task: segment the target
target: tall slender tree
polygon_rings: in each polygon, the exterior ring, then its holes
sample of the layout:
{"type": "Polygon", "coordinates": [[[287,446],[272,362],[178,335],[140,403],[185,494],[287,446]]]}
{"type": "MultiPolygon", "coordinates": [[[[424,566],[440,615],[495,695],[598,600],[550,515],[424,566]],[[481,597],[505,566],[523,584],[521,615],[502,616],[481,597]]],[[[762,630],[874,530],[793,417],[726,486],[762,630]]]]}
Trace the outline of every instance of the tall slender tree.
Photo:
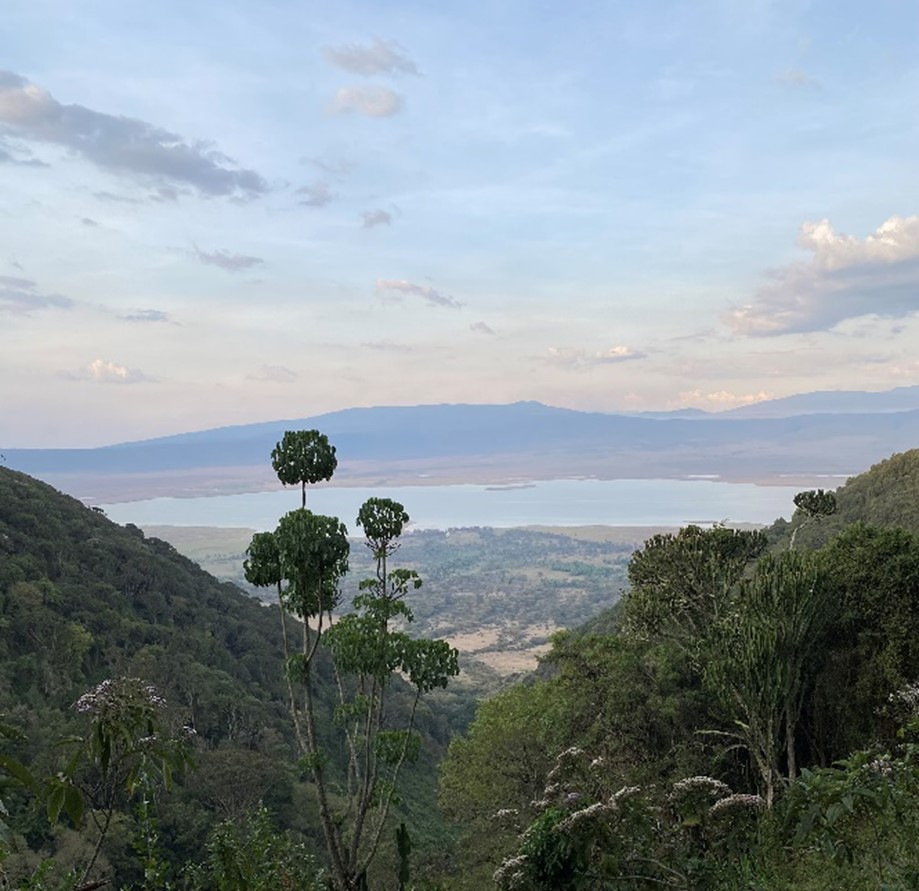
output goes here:
{"type": "MultiPolygon", "coordinates": [[[[356,891],[367,887],[367,872],[376,855],[393,801],[400,771],[418,752],[420,740],[413,727],[419,698],[458,674],[458,652],[444,641],[414,638],[392,626],[409,624],[413,617],[404,596],[422,585],[415,571],[389,568],[388,561],[409,518],[402,505],[390,499],[371,499],[362,506],[357,519],[376,562],[375,577],[362,581],[351,612],[332,618],[340,602],[340,581],[348,569],[349,545],[344,525],[336,518],[317,515],[302,507],[283,516],[274,533],[258,533],[250,543],[244,568],[247,580],[256,585],[278,587],[289,704],[302,762],[314,779],[332,881],[336,891],[356,891]],[[331,660],[338,700],[332,728],[318,726],[317,661],[320,657],[331,660]],[[407,683],[412,692],[408,717],[401,726],[393,726],[385,706],[394,687],[407,683]],[[337,733],[341,737],[348,760],[342,784],[332,781],[332,760],[322,741],[337,733]],[[295,643],[288,615],[300,620],[299,645],[295,643]]],[[[287,433],[273,454],[273,463],[280,464],[289,475],[295,465],[303,490],[312,470],[324,462],[301,450],[307,442],[327,457],[328,441],[321,435],[302,438],[287,433]],[[287,460],[285,442],[294,446],[296,458],[287,460]]]]}

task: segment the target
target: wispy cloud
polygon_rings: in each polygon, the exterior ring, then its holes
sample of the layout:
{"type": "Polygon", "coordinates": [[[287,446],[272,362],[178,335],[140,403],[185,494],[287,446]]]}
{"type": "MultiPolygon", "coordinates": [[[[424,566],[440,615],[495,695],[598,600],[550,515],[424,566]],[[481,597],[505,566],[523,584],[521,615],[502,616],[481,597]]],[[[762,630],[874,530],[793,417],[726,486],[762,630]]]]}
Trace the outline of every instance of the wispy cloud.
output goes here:
{"type": "Polygon", "coordinates": [[[253,372],[247,375],[247,379],[255,381],[287,384],[295,382],[300,376],[288,367],[281,365],[261,365],[253,372]]]}
{"type": "Polygon", "coordinates": [[[96,359],[76,372],[61,372],[60,376],[65,379],[77,381],[86,381],[111,384],[131,384],[151,382],[155,380],[138,369],[132,369],[113,362],[100,359],[96,359]]]}
{"type": "Polygon", "coordinates": [[[264,263],[263,258],[229,252],[225,250],[218,250],[211,252],[206,252],[195,246],[195,254],[201,263],[214,266],[232,273],[241,272],[251,269],[264,263]]]}
{"type": "Polygon", "coordinates": [[[900,318],[919,311],[919,215],[905,218],[893,216],[865,238],[837,233],[827,219],[802,224],[797,245],[812,254],[810,259],[766,272],[768,282],[756,291],[751,302],[733,307],[724,318],[725,323],[738,334],[760,336],[827,330],[844,320],[872,314],[888,318],[900,318]]]}
{"type": "MultiPolygon", "coordinates": [[[[32,154],[29,150],[22,147],[12,147],[4,142],[0,141],[0,163],[10,164],[15,166],[34,167],[38,168],[51,166],[45,162],[32,156],[32,154]]],[[[0,89],[2,89],[2,82],[0,82],[0,89]]]]}
{"type": "Polygon", "coordinates": [[[120,316],[122,320],[139,323],[153,323],[166,322],[170,321],[169,314],[164,311],[152,309],[138,310],[132,313],[120,316]]]}
{"type": "Polygon", "coordinates": [[[494,335],[495,331],[483,321],[478,321],[471,324],[469,327],[472,332],[488,335],[494,335]]]}
{"type": "Polygon", "coordinates": [[[304,206],[311,207],[321,207],[326,205],[332,201],[336,197],[327,183],[318,183],[313,185],[300,187],[295,191],[295,195],[302,196],[298,203],[304,206]]]}
{"type": "Polygon", "coordinates": [[[331,112],[341,114],[358,112],[371,117],[388,117],[396,114],[402,109],[403,103],[402,97],[394,91],[386,87],[376,85],[364,87],[342,87],[337,91],[331,106],[331,112]]]}
{"type": "Polygon", "coordinates": [[[99,112],[78,104],[63,105],[45,89],[12,72],[0,71],[0,123],[22,140],[57,145],[109,172],[141,179],[152,179],[191,187],[201,194],[211,196],[257,196],[269,190],[266,181],[256,171],[237,167],[232,160],[205,141],[188,142],[178,135],[141,120],[99,112]]]}
{"type": "Polygon", "coordinates": [[[443,294],[431,287],[417,284],[406,280],[393,280],[377,279],[376,284],[376,289],[378,293],[390,292],[399,294],[419,296],[430,305],[457,309],[461,307],[462,303],[452,296],[443,294]]]}
{"type": "Polygon", "coordinates": [[[409,74],[418,76],[419,72],[417,66],[407,55],[403,47],[395,41],[375,38],[371,44],[344,44],[337,46],[328,46],[323,49],[323,55],[331,65],[355,74],[364,76],[409,74]]]}
{"type": "Polygon", "coordinates": [[[600,365],[613,364],[646,358],[646,354],[624,345],[617,345],[606,350],[592,351],[580,348],[550,346],[544,356],[540,357],[544,363],[572,370],[586,370],[600,365]]]}
{"type": "Polygon", "coordinates": [[[392,221],[392,215],[388,212],[382,209],[375,209],[362,212],[361,216],[363,220],[362,228],[370,228],[380,225],[391,225],[392,221]]]}
{"type": "Polygon", "coordinates": [[[0,276],[0,313],[4,312],[21,315],[28,315],[37,310],[56,308],[61,309],[70,309],[73,305],[73,300],[59,294],[45,294],[38,292],[36,282],[25,278],[5,276],[0,276]]]}

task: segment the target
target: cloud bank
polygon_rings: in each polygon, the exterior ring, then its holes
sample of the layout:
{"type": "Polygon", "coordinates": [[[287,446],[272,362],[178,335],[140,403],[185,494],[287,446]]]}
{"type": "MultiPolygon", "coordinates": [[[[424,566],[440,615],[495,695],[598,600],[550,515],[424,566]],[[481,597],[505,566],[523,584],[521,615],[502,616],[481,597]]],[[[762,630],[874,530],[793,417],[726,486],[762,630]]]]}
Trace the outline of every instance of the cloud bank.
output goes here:
{"type": "Polygon", "coordinates": [[[190,187],[205,196],[254,197],[269,190],[266,181],[254,170],[238,168],[232,160],[203,141],[187,142],[178,135],[141,120],[98,112],[78,104],[65,105],[55,100],[48,91],[9,71],[0,71],[0,123],[16,136],[26,141],[57,145],[109,172],[128,176],[155,179],[190,187]]]}
{"type": "Polygon", "coordinates": [[[888,318],[901,318],[919,310],[919,216],[903,217],[893,216],[864,239],[835,232],[829,220],[803,223],[796,244],[812,254],[810,260],[797,262],[767,272],[768,281],[756,291],[751,302],[733,307],[723,319],[736,334],[762,336],[829,330],[844,320],[872,314],[888,318]]]}
{"type": "Polygon", "coordinates": [[[68,372],[62,372],[61,377],[71,380],[115,384],[130,384],[150,382],[154,380],[138,369],[134,369],[101,359],[96,359],[74,373],[68,372]]]}

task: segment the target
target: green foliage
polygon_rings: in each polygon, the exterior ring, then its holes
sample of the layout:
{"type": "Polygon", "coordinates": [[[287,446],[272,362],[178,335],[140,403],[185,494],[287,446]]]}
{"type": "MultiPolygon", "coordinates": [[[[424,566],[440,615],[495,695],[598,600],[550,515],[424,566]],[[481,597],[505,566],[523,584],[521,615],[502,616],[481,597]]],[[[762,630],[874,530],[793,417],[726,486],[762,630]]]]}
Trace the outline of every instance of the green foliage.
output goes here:
{"type": "Polygon", "coordinates": [[[363,530],[367,544],[376,560],[384,559],[394,551],[397,539],[401,536],[405,526],[409,521],[409,516],[405,511],[403,505],[390,499],[372,498],[366,500],[360,508],[356,522],[363,530]]]}
{"type": "Polygon", "coordinates": [[[801,529],[795,540],[798,547],[817,548],[827,544],[849,526],[859,522],[880,528],[900,528],[919,535],[919,448],[896,454],[873,466],[866,472],[849,479],[844,486],[827,495],[835,494],[837,510],[833,514],[802,527],[796,522],[777,521],[767,532],[769,539],[779,547],[787,547],[796,527],[801,529]]]}
{"type": "Polygon", "coordinates": [[[280,441],[271,452],[271,463],[280,481],[286,485],[301,485],[302,493],[302,508],[306,506],[305,484],[314,484],[331,478],[337,466],[336,450],[329,442],[327,437],[316,430],[286,431],[280,441]]]}
{"type": "MultiPolygon", "coordinates": [[[[274,669],[281,657],[277,609],[265,609],[234,586],[219,583],[160,539],[145,538],[137,527],[124,528],[34,479],[0,467],[0,716],[17,732],[4,740],[2,756],[7,767],[17,761],[39,787],[28,789],[0,768],[0,796],[7,808],[12,850],[8,863],[12,875],[30,874],[41,857],[53,858],[58,865],[46,868],[44,883],[87,864],[98,833],[86,794],[80,799],[75,783],[101,790],[103,758],[111,769],[125,750],[118,733],[92,741],[87,715],[70,708],[83,691],[97,687],[106,677],[131,676],[155,687],[172,706],[164,715],[168,726],[193,725],[204,747],[256,747],[288,758],[292,747],[284,706],[284,681],[274,669]],[[97,768],[88,754],[68,776],[68,761],[84,743],[96,745],[97,768]],[[58,826],[48,825],[49,806],[58,826]],[[75,741],[62,748],[58,743],[64,737],[75,741]]],[[[156,796],[161,850],[173,870],[200,850],[210,826],[217,818],[205,796],[197,794],[190,780],[179,777],[170,796],[156,796]]],[[[142,881],[132,844],[141,828],[134,804],[124,790],[115,796],[112,821],[97,862],[118,885],[142,881]]],[[[149,750],[147,763],[158,771],[159,755],[149,750]]]]}
{"type": "Polygon", "coordinates": [[[243,565],[246,581],[257,587],[268,587],[278,585],[282,582],[283,578],[280,553],[277,539],[273,533],[264,532],[254,534],[246,552],[247,557],[243,565]]]}
{"type": "MultiPolygon", "coordinates": [[[[685,659],[673,651],[617,636],[559,634],[548,659],[547,679],[512,687],[482,704],[466,738],[454,740],[441,767],[440,801],[447,817],[463,828],[458,857],[463,879],[454,879],[458,889],[482,888],[497,867],[517,850],[519,828],[513,821],[532,813],[532,802],[542,799],[546,780],[556,757],[570,747],[590,749],[601,762],[603,775],[629,785],[664,781],[667,777],[697,770],[711,761],[704,738],[693,735],[697,727],[711,725],[712,699],[693,678],[685,659]]],[[[572,790],[587,794],[589,789],[572,790]]]]}
{"type": "Polygon", "coordinates": [[[340,580],[348,570],[348,558],[350,547],[345,526],[335,518],[315,514],[304,508],[285,514],[280,520],[275,534],[281,578],[287,580],[288,585],[281,597],[285,607],[302,619],[307,620],[334,609],[338,605],[340,580]]]}
{"type": "Polygon", "coordinates": [[[689,651],[702,639],[711,623],[719,618],[727,604],[727,595],[742,576],[748,564],[765,550],[766,540],[763,533],[737,530],[721,526],[705,529],[690,525],[673,534],[656,535],[647,541],[642,549],[633,554],[628,571],[631,588],[625,599],[625,625],[631,635],[648,639],[663,638],[689,651]]]}
{"type": "Polygon", "coordinates": [[[721,702],[726,714],[732,716],[736,729],[735,734],[751,755],[759,773],[761,793],[771,808],[780,777],[796,778],[796,753],[799,717],[819,666],[817,643],[836,607],[818,561],[812,556],[787,551],[777,557],[769,554],[760,560],[752,577],[741,582],[737,591],[711,629],[704,646],[703,673],[707,683],[721,702]],[[780,763],[782,753],[786,756],[784,775],[780,763]]]}
{"type": "Polygon", "coordinates": [[[618,784],[604,757],[593,757],[577,746],[561,751],[545,779],[543,794],[527,808],[531,820],[519,836],[517,851],[500,865],[493,876],[501,891],[600,891],[607,888],[649,889],[662,886],[696,890],[738,887],[742,860],[737,856],[754,838],[763,801],[755,796],[733,794],[726,784],[707,776],[688,777],[667,788],[656,786],[641,787],[618,784]]]}
{"type": "Polygon", "coordinates": [[[808,517],[815,518],[829,516],[837,511],[837,500],[834,493],[821,489],[799,492],[793,499],[794,506],[808,517]]]}
{"type": "Polygon", "coordinates": [[[187,891],[319,891],[324,887],[323,874],[303,844],[294,841],[288,833],[278,830],[273,824],[268,810],[262,806],[235,821],[226,821],[215,827],[207,843],[206,860],[203,864],[190,868],[181,885],[187,891]]]}

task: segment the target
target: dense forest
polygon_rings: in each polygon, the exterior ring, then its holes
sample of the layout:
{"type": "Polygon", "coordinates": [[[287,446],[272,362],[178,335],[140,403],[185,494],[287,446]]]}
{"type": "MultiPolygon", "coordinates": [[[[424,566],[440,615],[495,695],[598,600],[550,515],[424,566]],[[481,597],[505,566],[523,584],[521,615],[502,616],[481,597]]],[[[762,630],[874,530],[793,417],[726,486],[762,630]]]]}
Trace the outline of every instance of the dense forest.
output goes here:
{"type": "Polygon", "coordinates": [[[277,888],[470,889],[846,889],[919,887],[919,519],[919,450],[893,456],[836,491],[802,498],[793,517],[762,531],[693,528],[652,536],[628,563],[629,590],[619,604],[583,625],[557,634],[538,672],[477,705],[438,642],[406,634],[403,596],[419,579],[399,562],[400,515],[388,501],[364,516],[367,579],[342,630],[309,636],[336,594],[329,573],[338,532],[292,510],[288,527],[320,544],[284,559],[285,525],[249,553],[252,584],[282,584],[282,608],[262,605],[232,584],[219,583],[164,542],[111,521],[24,474],[0,470],[0,876],[10,888],[259,889],[277,888]],[[378,847],[350,873],[329,861],[336,831],[341,852],[360,831],[347,821],[363,807],[369,815],[386,798],[378,847]],[[348,805],[355,755],[402,769],[397,784],[365,783],[367,794],[348,805]],[[292,683],[312,683],[316,739],[304,742],[291,715],[292,683]],[[285,650],[284,612],[291,635],[300,628],[314,662],[285,650]],[[364,736],[374,726],[382,735],[372,747],[364,736]],[[409,732],[392,728],[413,714],[409,732]]]}

